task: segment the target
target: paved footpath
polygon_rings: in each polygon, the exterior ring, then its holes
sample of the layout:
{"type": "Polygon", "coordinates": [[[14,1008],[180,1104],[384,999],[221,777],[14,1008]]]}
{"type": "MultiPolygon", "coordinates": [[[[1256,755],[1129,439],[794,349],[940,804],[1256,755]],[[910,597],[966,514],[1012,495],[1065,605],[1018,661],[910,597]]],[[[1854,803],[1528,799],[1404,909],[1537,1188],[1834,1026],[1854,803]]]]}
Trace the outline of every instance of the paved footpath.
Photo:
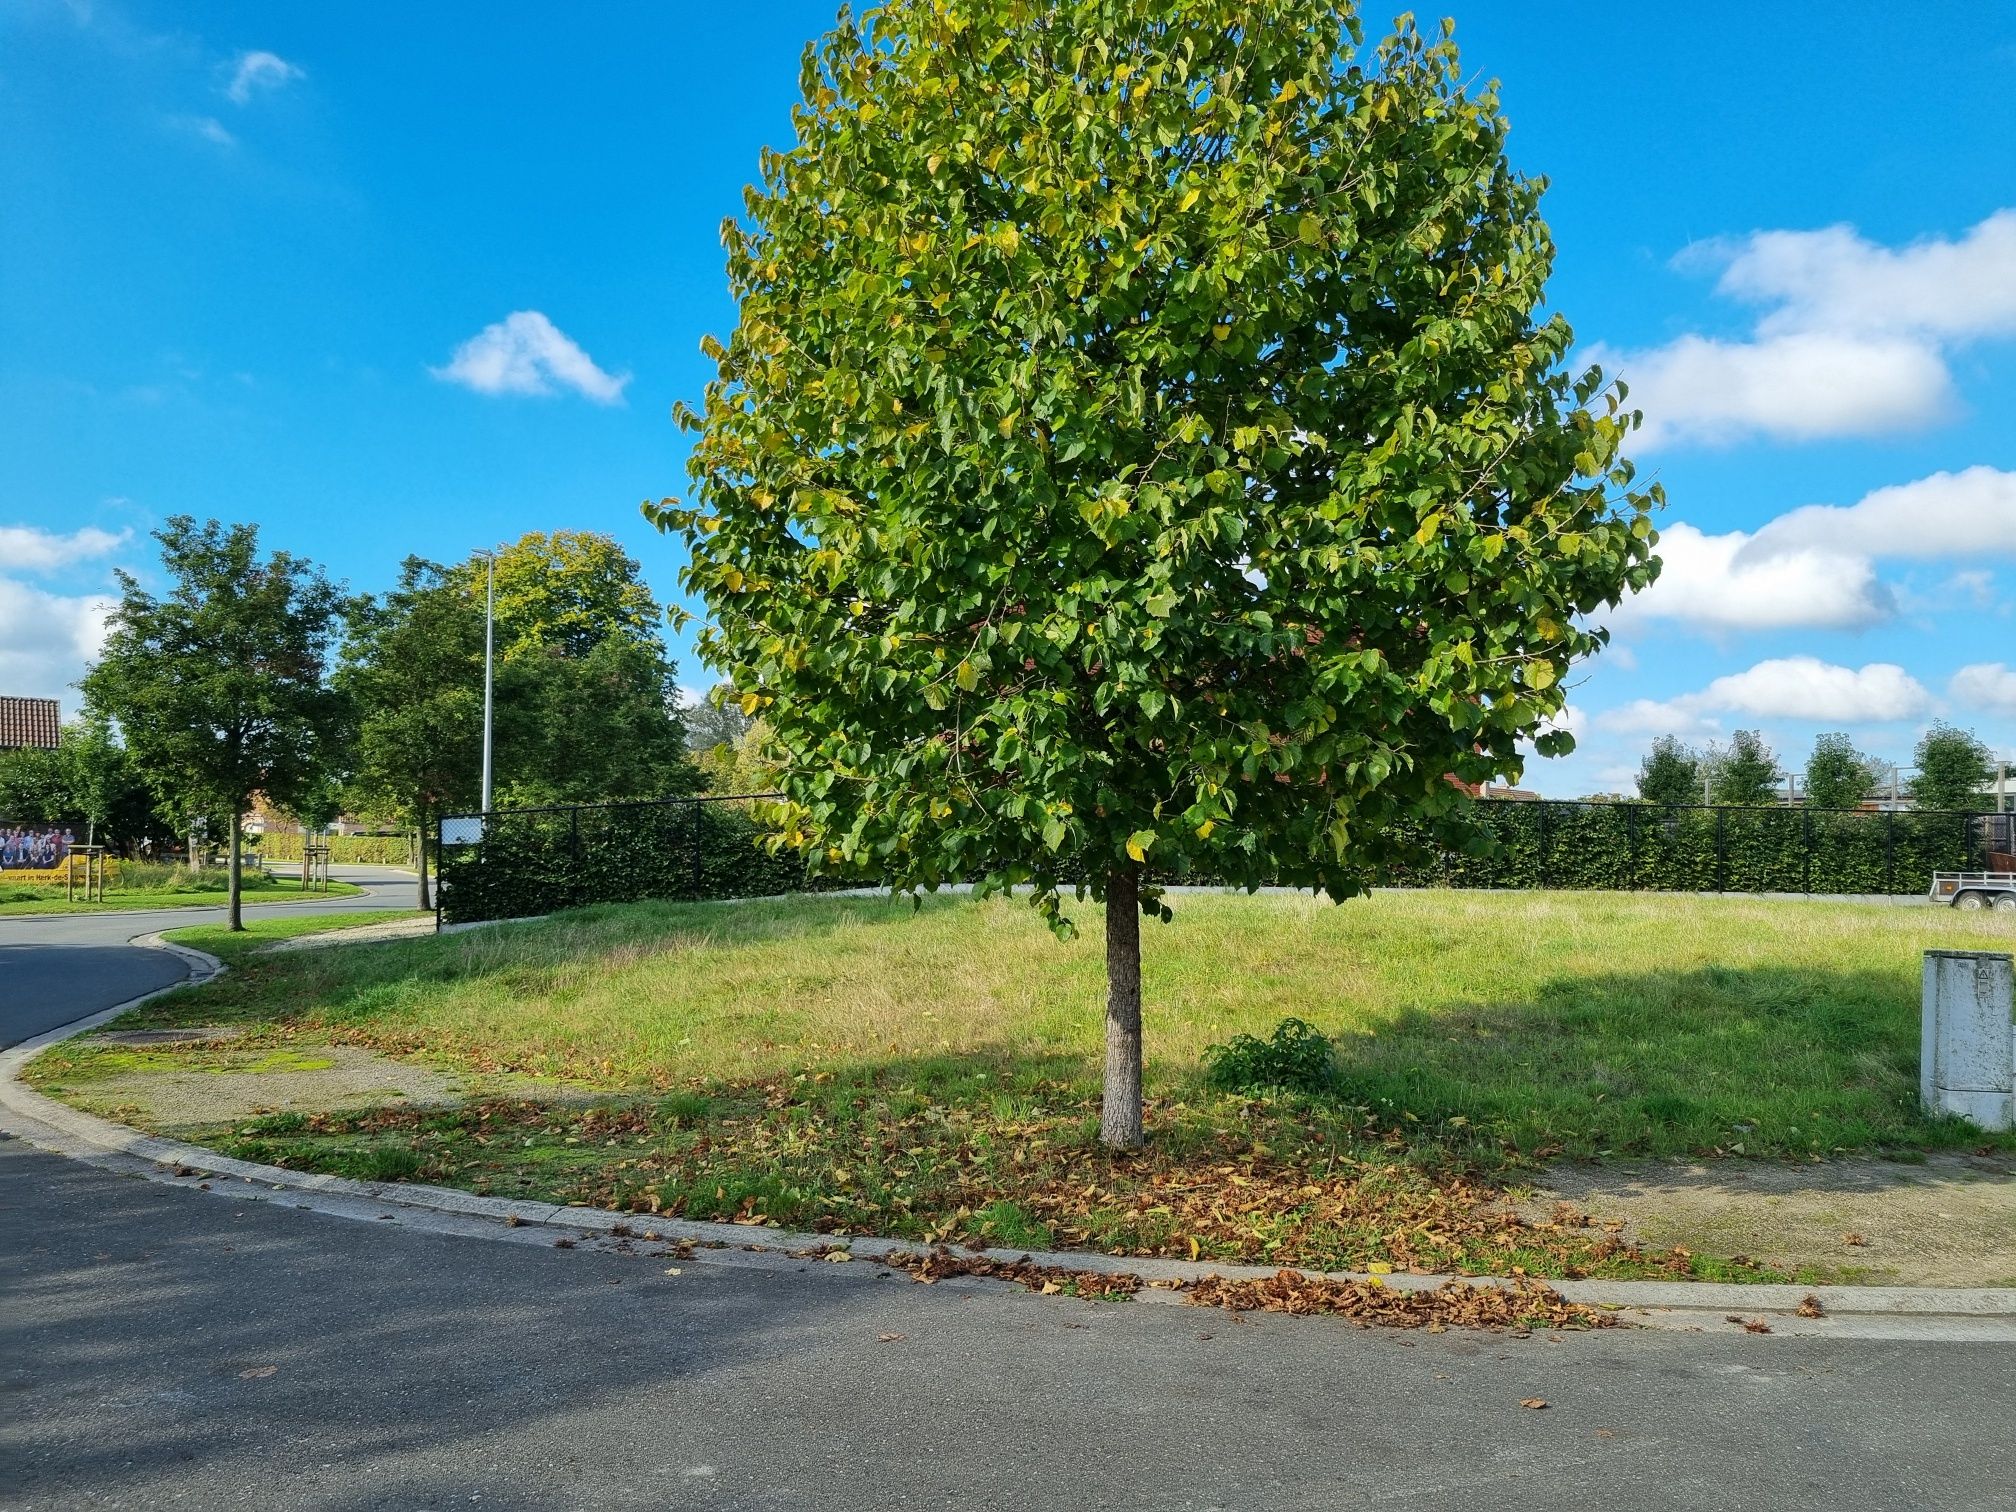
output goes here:
{"type": "Polygon", "coordinates": [[[405,1212],[357,1221],[114,1174],[0,1139],[0,1508],[362,1508],[1275,1509],[1758,1509],[2007,1509],[2016,1504],[2016,1360],[2006,1345],[1622,1331],[1526,1338],[1358,1330],[1333,1320],[1231,1315],[1171,1305],[1085,1303],[957,1280],[924,1288],[876,1268],[725,1251],[681,1261],[554,1246],[550,1229],[432,1230],[405,1212]]]}
{"type": "MultiPolygon", "coordinates": [[[[183,978],[187,964],[170,954],[128,944],[135,937],[163,930],[223,922],[226,909],[205,907],[88,914],[0,916],[0,1049],[15,1044],[43,1031],[183,978]]],[[[363,895],[271,904],[246,903],[243,910],[249,918],[274,913],[336,913],[413,907],[418,879],[385,867],[334,867],[332,877],[364,887],[363,895]]]]}

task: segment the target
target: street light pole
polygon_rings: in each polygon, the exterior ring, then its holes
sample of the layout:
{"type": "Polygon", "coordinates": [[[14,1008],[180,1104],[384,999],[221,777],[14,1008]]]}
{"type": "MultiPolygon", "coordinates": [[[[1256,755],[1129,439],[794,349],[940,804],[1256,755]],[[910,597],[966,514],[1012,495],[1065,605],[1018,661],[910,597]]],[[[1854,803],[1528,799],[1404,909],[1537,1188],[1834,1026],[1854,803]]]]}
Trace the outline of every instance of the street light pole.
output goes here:
{"type": "Polygon", "coordinates": [[[487,814],[492,807],[493,763],[494,611],[494,577],[495,553],[486,551],[473,553],[486,560],[486,606],[481,794],[480,809],[487,814]]]}

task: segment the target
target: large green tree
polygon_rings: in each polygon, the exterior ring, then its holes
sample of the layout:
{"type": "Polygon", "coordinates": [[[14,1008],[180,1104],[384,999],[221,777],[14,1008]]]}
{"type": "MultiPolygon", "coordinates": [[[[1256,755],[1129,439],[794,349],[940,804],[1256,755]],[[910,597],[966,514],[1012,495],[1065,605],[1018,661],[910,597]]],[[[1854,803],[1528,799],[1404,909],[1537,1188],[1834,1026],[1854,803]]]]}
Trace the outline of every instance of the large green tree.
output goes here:
{"type": "Polygon", "coordinates": [[[1711,746],[1703,760],[1710,800],[1714,804],[1732,806],[1766,806],[1776,802],[1781,774],[1777,758],[1758,731],[1736,730],[1727,746],[1711,746]]]}
{"type": "Polygon", "coordinates": [[[93,712],[116,721],[136,768],[158,795],[193,813],[220,811],[230,815],[229,928],[241,930],[242,819],[257,792],[283,807],[322,777],[346,741],[346,703],[324,676],[347,607],[344,593],[313,564],[284,552],[261,554],[257,528],[176,516],[157,532],[168,590],[157,598],[133,574],[120,573],[121,593],[100,658],[79,684],[93,712]]]}
{"type": "Polygon", "coordinates": [[[1811,809],[1844,810],[1857,808],[1874,789],[1877,781],[1876,769],[1871,759],[1857,750],[1847,733],[1821,733],[1806,768],[1806,803],[1811,809]]]}
{"type": "Polygon", "coordinates": [[[1465,84],[1453,42],[1403,29],[1368,47],[1352,5],[1317,0],[899,0],[839,26],[806,54],[793,146],[765,154],[743,218],[723,227],[739,321],[696,414],[692,499],[646,507],[692,551],[685,581],[711,612],[700,647],[766,721],[789,794],[778,827],[817,871],[876,876],[908,891],[971,878],[985,891],[1021,888],[1061,931],[1063,893],[1105,901],[1108,992],[1103,1140],[1118,1147],[1141,1141],[1140,917],[1170,915],[1158,879],[1199,872],[1245,885],[1278,880],[1348,898],[1399,845],[1397,820],[1419,820],[1445,844],[1471,843],[1462,782],[1517,778],[1520,742],[1562,708],[1561,675],[1604,641],[1582,617],[1653,579],[1651,504],[1620,452],[1633,418],[1598,371],[1567,374],[1568,325],[1539,315],[1553,252],[1536,182],[1510,168],[1496,93],[1465,84]]]}
{"type": "Polygon", "coordinates": [[[1659,736],[1642,762],[1636,783],[1640,798],[1649,803],[1672,806],[1701,803],[1705,797],[1700,757],[1675,735],[1659,736]]]}
{"type": "Polygon", "coordinates": [[[1991,753],[1973,732],[1939,721],[1922,735],[1914,752],[1918,772],[1911,785],[1913,804],[1920,810],[1973,812],[1991,808],[1991,799],[1985,789],[1993,774],[1991,753]]]}

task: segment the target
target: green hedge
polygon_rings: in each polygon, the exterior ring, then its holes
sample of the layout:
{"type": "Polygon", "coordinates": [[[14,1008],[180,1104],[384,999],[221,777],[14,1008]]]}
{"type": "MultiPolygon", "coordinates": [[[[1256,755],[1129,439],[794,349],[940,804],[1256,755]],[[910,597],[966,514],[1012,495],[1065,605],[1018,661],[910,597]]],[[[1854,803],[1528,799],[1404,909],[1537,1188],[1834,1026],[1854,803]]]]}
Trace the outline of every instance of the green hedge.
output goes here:
{"type": "Polygon", "coordinates": [[[491,814],[481,844],[445,847],[440,868],[440,905],[446,922],[464,922],[531,915],[590,903],[764,896],[812,890],[801,860],[793,854],[773,855],[762,845],[765,833],[743,809],[718,802],[673,801],[491,814]]]}
{"type": "MultiPolygon", "coordinates": [[[[1382,885],[1478,888],[1854,894],[1923,894],[1934,871],[1979,868],[1994,825],[2016,822],[1960,813],[1827,812],[1784,808],[1661,807],[1639,804],[1492,801],[1476,804],[1472,844],[1419,869],[1395,869],[1377,879],[1382,885]]],[[[460,922],[537,914],[595,902],[761,896],[818,889],[795,856],[769,854],[760,828],[744,809],[725,803],[677,800],[553,810],[502,811],[492,815],[483,842],[445,851],[440,902],[447,921],[460,922]]],[[[1196,872],[1180,880],[1208,883],[1208,875],[1196,872]]]]}
{"type": "Polygon", "coordinates": [[[1971,814],[1806,811],[1792,808],[1657,807],[1653,805],[1494,801],[1477,804],[1475,854],[1449,854],[1434,868],[1385,878],[1390,884],[1515,889],[1528,888],[1846,894],[1918,894],[1928,891],[1933,871],[1980,867],[1991,818],[1971,814]]]}
{"type": "MultiPolygon", "coordinates": [[[[364,835],[323,837],[321,841],[330,847],[331,864],[412,866],[412,840],[407,835],[374,836],[364,835]]],[[[302,835],[297,831],[265,833],[259,840],[255,854],[267,862],[301,861],[302,857],[302,835]]]]}

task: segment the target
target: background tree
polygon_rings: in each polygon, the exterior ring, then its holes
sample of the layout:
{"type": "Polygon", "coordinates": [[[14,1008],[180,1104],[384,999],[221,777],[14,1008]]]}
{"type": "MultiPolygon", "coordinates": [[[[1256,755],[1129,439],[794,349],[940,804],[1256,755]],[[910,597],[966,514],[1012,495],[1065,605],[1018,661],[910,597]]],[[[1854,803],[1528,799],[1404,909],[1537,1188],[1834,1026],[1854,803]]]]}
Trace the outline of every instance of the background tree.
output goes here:
{"type": "Polygon", "coordinates": [[[1672,806],[1701,803],[1705,797],[1699,756],[1676,736],[1667,735],[1656,738],[1651,749],[1642,762],[1637,781],[1639,797],[1649,803],[1672,806]]]}
{"type": "Polygon", "coordinates": [[[754,721],[741,710],[733,687],[726,683],[719,683],[682,711],[689,750],[697,755],[721,746],[736,747],[749,731],[754,721]]]}
{"type": "MultiPolygon", "coordinates": [[[[1141,1141],[1140,916],[1170,916],[1154,878],[1203,870],[1243,885],[1280,881],[1348,898],[1396,851],[1404,818],[1450,846],[1479,844],[1456,785],[1519,776],[1518,742],[1562,709],[1561,674],[1605,639],[1580,617],[1654,578],[1649,506],[1619,448],[1633,421],[1597,370],[1567,376],[1568,326],[1537,317],[1553,252],[1534,183],[1508,167],[1496,94],[1464,86],[1454,45],[1404,29],[1368,49],[1352,7],[1327,0],[1190,0],[897,0],[808,49],[791,151],[765,154],[744,222],[723,227],[739,321],[696,416],[692,501],[646,508],[691,548],[684,581],[710,609],[700,648],[765,720],[790,798],[773,817],[816,871],[879,877],[906,891],[972,878],[983,893],[1018,886],[1061,932],[1063,892],[1105,901],[1108,993],[1102,1139],[1120,1147],[1141,1141]]],[[[1537,735],[1543,754],[1573,749],[1565,731],[1537,735]]]]}
{"type": "Polygon", "coordinates": [[[1971,732],[1944,722],[1937,722],[1921,736],[1913,756],[1919,773],[1911,784],[1913,803],[1918,810],[1979,812],[1992,806],[1990,797],[1982,791],[1992,776],[1991,751],[1971,732]]]}
{"type": "Polygon", "coordinates": [[[284,806],[323,772],[343,731],[345,706],[323,675],[345,608],[344,594],[311,564],[284,552],[260,556],[257,528],[176,516],[157,534],[170,590],[158,599],[121,571],[122,600],[113,613],[101,658],[80,683],[92,711],[116,721],[136,767],[157,792],[230,815],[229,928],[241,929],[242,819],[257,792],[284,806]]]}
{"type": "Polygon", "coordinates": [[[377,600],[356,604],[336,681],[356,710],[357,734],[350,802],[412,828],[419,876],[417,906],[432,908],[427,840],[434,817],[452,809],[475,809],[480,796],[483,612],[464,579],[418,557],[404,561],[398,585],[377,600]]]}
{"type": "Polygon", "coordinates": [[[1844,810],[1857,808],[1874,789],[1878,777],[1870,758],[1857,751],[1846,733],[1828,733],[1818,736],[1806,769],[1806,805],[1817,809],[1844,810]]]}
{"type": "MultiPolygon", "coordinates": [[[[495,756],[499,801],[521,805],[667,796],[693,791],[700,781],[686,755],[686,738],[673,663],[660,636],[666,615],[643,581],[638,563],[607,536],[586,532],[530,533],[499,551],[496,563],[497,678],[495,756]]],[[[461,591],[474,614],[476,685],[480,696],[482,563],[473,561],[446,571],[445,582],[461,591]]]]}
{"type": "Polygon", "coordinates": [[[1727,747],[1711,746],[1704,758],[1710,801],[1717,805],[1740,806],[1764,806],[1776,803],[1781,774],[1777,758],[1757,731],[1737,730],[1727,747]]]}

